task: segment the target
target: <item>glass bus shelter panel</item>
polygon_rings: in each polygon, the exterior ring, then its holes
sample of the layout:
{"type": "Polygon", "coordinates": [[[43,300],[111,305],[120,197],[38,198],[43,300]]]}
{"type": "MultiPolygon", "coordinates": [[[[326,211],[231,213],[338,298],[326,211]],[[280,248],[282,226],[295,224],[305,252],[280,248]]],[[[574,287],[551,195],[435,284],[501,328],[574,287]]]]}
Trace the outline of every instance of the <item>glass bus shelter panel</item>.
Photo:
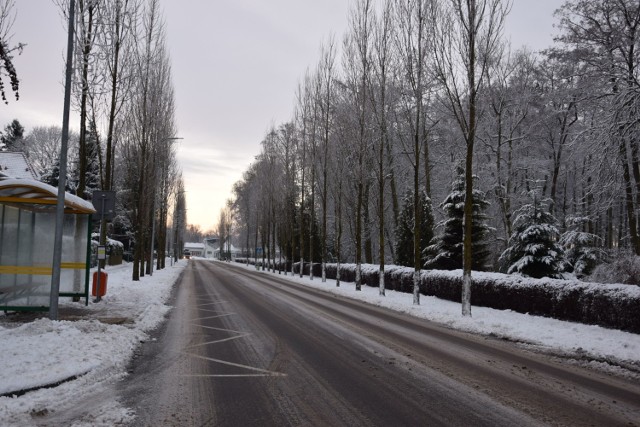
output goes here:
{"type": "MultiPolygon", "coordinates": [[[[55,212],[28,210],[11,205],[0,205],[0,309],[8,307],[48,307],[50,299],[55,222],[55,212]]],[[[83,293],[86,289],[86,259],[89,219],[88,215],[70,215],[65,215],[64,225],[61,281],[60,292],[83,293]]]]}
{"type": "Polygon", "coordinates": [[[47,245],[47,236],[41,233],[37,236],[36,228],[41,220],[36,212],[20,209],[14,206],[6,205],[0,205],[0,308],[10,306],[48,306],[50,297],[50,288],[51,252],[49,251],[49,259],[48,263],[39,255],[37,250],[40,245],[47,245]]]}
{"type": "Polygon", "coordinates": [[[60,286],[60,293],[67,293],[84,294],[86,290],[86,274],[88,251],[90,219],[90,215],[75,215],[67,214],[64,219],[63,241],[62,248],[62,264],[60,286]]]}

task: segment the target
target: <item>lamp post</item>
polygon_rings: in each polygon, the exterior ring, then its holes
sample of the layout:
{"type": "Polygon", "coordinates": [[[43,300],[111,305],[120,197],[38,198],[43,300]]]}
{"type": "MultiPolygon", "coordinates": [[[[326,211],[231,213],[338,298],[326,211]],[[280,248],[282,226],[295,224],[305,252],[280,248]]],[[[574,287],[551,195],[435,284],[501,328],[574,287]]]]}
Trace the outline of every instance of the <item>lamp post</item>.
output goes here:
{"type": "MultiPolygon", "coordinates": [[[[157,196],[154,185],[153,196],[152,224],[151,239],[149,267],[149,275],[152,276],[153,274],[154,255],[155,235],[155,220],[156,210],[157,196]]],[[[168,137],[160,141],[161,144],[173,140],[184,139],[180,137],[168,137]]],[[[155,149],[154,151],[154,170],[155,182],[157,182],[157,173],[158,169],[155,164],[155,149]]]]}
{"type": "Polygon", "coordinates": [[[66,72],[64,97],[63,118],[61,144],[59,163],[59,179],[56,212],[56,223],[54,237],[54,244],[52,266],[52,276],[50,297],[49,316],[50,320],[58,320],[58,304],[61,270],[62,246],[62,241],[66,184],[67,153],[69,134],[70,100],[73,65],[74,28],[75,14],[75,0],[70,0],[69,5],[69,13],[67,47],[66,72]]]}

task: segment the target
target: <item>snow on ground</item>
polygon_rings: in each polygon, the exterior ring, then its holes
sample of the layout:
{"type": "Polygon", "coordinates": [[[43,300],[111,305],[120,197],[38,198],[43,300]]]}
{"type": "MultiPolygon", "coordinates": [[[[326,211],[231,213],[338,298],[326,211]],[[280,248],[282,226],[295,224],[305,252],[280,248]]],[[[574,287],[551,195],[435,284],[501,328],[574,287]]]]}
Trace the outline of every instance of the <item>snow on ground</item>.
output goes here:
{"type": "MultiPolygon", "coordinates": [[[[166,303],[173,285],[187,263],[182,261],[135,282],[130,279],[131,265],[108,267],[108,293],[99,304],[91,302],[88,307],[68,301],[60,304],[61,321],[54,322],[44,318],[26,322],[16,322],[9,316],[0,316],[0,338],[3,348],[0,352],[0,396],[0,425],[36,425],[39,417],[65,407],[84,405],[91,408],[91,419],[74,422],[73,426],[94,425],[113,425],[130,422],[133,418],[133,412],[119,403],[112,395],[97,405],[85,401],[87,395],[112,394],[109,387],[126,375],[126,366],[138,345],[149,338],[147,333],[160,324],[170,308],[166,303]],[[13,393],[59,383],[56,387],[39,389],[23,394],[13,393]]],[[[303,277],[278,275],[291,281],[433,321],[455,329],[517,341],[557,354],[595,361],[591,364],[600,369],[618,365],[640,370],[640,335],[593,326],[474,306],[471,318],[462,318],[460,304],[422,295],[419,307],[412,304],[412,295],[387,290],[385,297],[379,296],[377,288],[364,286],[356,293],[354,284],[344,282],[337,288],[333,279],[322,283],[320,278],[303,277]]],[[[255,266],[243,267],[255,271],[255,266]]],[[[193,262],[211,262],[197,259],[193,262]]]]}
{"type": "MultiPolygon", "coordinates": [[[[30,322],[17,322],[12,320],[12,316],[0,316],[0,342],[3,348],[0,352],[0,395],[6,395],[0,398],[0,425],[35,425],[38,417],[67,405],[78,405],[87,392],[99,393],[101,387],[105,387],[125,375],[126,366],[138,345],[148,339],[147,333],[160,324],[170,308],[166,303],[174,283],[188,262],[182,261],[135,282],[131,280],[131,265],[109,266],[105,271],[109,274],[107,284],[107,294],[100,303],[89,302],[89,306],[65,300],[60,303],[60,321],[54,322],[44,317],[30,322]],[[71,380],[53,388],[44,388],[21,395],[19,392],[71,380]]],[[[113,400],[96,406],[91,424],[112,425],[130,420],[133,414],[113,400]]]]}
{"type": "MultiPolygon", "coordinates": [[[[491,308],[472,306],[472,317],[461,317],[461,304],[423,295],[420,296],[420,306],[413,305],[413,295],[394,291],[386,290],[386,296],[380,296],[378,287],[362,286],[362,291],[356,292],[354,283],[342,282],[340,287],[336,287],[336,281],[328,278],[324,284],[319,276],[310,281],[308,276],[301,277],[288,275],[279,277],[346,297],[361,300],[371,304],[387,308],[429,320],[458,330],[501,338],[524,343],[555,354],[583,359],[590,359],[630,367],[640,372],[640,335],[622,331],[609,329],[594,325],[587,325],[514,312],[510,310],[497,310],[491,308]]],[[[243,266],[248,269],[257,270],[254,266],[243,266]]]]}

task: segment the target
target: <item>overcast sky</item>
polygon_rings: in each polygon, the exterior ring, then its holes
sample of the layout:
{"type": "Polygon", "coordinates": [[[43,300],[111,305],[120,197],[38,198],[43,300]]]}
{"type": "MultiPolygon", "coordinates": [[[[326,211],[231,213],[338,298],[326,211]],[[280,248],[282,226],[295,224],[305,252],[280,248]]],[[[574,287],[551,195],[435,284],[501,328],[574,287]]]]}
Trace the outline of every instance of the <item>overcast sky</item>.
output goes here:
{"type": "MultiPolygon", "coordinates": [[[[231,195],[231,188],[260,150],[259,143],[272,123],[277,125],[291,118],[296,86],[305,69],[317,63],[320,43],[333,33],[339,41],[347,26],[348,0],[162,0],[171,56],[177,108],[178,135],[184,139],[179,142],[178,158],[183,169],[187,193],[188,223],[198,224],[205,230],[213,228],[218,219],[220,209],[231,195]]],[[[22,55],[14,60],[21,83],[19,101],[11,100],[8,106],[0,105],[0,129],[16,117],[29,132],[34,126],[62,125],[63,75],[66,38],[62,18],[52,0],[17,0],[17,17],[13,29],[13,41],[27,43],[22,55]]],[[[507,21],[506,36],[511,39],[513,49],[526,45],[535,51],[551,45],[553,31],[553,11],[562,4],[562,0],[514,0],[512,11],[507,21]]],[[[71,126],[78,129],[78,115],[74,113],[71,126]]]]}

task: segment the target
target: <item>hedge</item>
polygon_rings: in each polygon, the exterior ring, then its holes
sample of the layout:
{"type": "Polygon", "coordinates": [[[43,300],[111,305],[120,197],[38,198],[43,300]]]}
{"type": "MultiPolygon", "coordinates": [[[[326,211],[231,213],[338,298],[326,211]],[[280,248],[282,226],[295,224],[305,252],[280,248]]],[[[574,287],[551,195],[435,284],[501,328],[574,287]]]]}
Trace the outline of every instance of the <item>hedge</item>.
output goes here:
{"type": "MultiPolygon", "coordinates": [[[[472,305],[536,315],[618,329],[640,334],[640,287],[635,285],[601,284],[583,282],[576,280],[534,279],[521,276],[496,273],[473,272],[471,300],[472,305]]],[[[447,271],[435,270],[423,270],[421,274],[420,287],[421,294],[457,302],[461,301],[462,270],[447,271]]],[[[412,293],[414,269],[392,265],[385,267],[385,288],[401,292],[412,293]]],[[[379,265],[362,264],[361,269],[362,285],[378,287],[379,265]]],[[[340,264],[340,279],[345,282],[354,282],[356,264],[340,264]]],[[[326,264],[327,279],[336,279],[337,264],[326,264]]],[[[275,268],[290,271],[291,263],[276,263],[275,268]]],[[[313,263],[314,276],[321,277],[321,264],[313,263]]],[[[310,264],[306,262],[303,267],[303,275],[309,275],[310,264]]],[[[294,272],[299,273],[299,263],[294,263],[294,272]]],[[[238,259],[240,263],[247,259],[238,259]]]]}

